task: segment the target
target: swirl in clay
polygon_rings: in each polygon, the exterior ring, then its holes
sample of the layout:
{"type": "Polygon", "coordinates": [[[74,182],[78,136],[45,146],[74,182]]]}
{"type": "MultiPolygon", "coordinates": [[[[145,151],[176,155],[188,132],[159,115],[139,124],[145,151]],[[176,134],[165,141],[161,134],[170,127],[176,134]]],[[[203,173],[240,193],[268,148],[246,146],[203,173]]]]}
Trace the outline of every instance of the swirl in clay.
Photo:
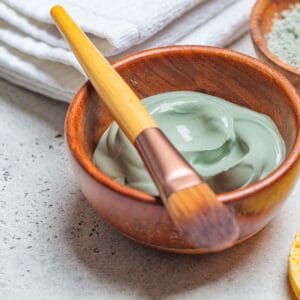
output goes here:
{"type": "MultiPolygon", "coordinates": [[[[281,164],[285,157],[285,145],[279,131],[273,121],[267,116],[219,98],[198,92],[169,92],[149,97],[143,100],[144,105],[157,122],[164,133],[192,166],[211,186],[215,192],[220,193],[244,187],[265,177],[281,164]]],[[[114,121],[102,136],[94,153],[94,162],[100,170],[121,183],[146,192],[153,195],[158,195],[158,192],[137,152],[114,121]]]]}

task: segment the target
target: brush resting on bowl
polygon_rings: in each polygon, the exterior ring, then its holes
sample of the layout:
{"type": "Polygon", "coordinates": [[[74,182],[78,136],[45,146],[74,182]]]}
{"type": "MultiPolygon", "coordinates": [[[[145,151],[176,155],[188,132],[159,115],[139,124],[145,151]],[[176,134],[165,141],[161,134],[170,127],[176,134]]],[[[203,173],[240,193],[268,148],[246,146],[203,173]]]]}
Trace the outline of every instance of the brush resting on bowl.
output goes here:
{"type": "MultiPolygon", "coordinates": [[[[240,234],[235,243],[236,244],[247,239],[262,229],[276,217],[296,182],[300,168],[300,106],[299,97],[291,84],[279,73],[251,57],[223,49],[199,46],[175,46],[163,48],[153,49],[134,54],[115,63],[114,67],[141,99],[162,93],[173,91],[201,91],[207,94],[214,95],[268,116],[272,119],[278,128],[286,146],[286,156],[282,164],[266,177],[244,188],[217,195],[218,200],[224,204],[233,212],[240,227],[240,234]]],[[[178,253],[201,254],[214,251],[206,248],[194,248],[179,235],[166,210],[159,200],[149,194],[121,184],[97,168],[92,159],[96,147],[105,130],[112,124],[113,118],[88,81],[79,90],[69,108],[66,120],[66,135],[72,166],[82,191],[89,202],[103,219],[127,237],[145,245],[161,250],[178,253]]]]}
{"type": "MultiPolygon", "coordinates": [[[[211,186],[215,192],[221,193],[244,187],[265,177],[281,164],[285,156],[285,144],[274,122],[267,116],[216,97],[196,92],[183,92],[169,92],[149,97],[143,100],[143,104],[152,115],[168,138],[182,154],[198,173],[202,175],[211,186]]],[[[136,150],[128,140],[115,121],[102,136],[94,153],[94,162],[99,169],[119,182],[154,195],[158,195],[156,188],[144,166],[136,150]]]]}

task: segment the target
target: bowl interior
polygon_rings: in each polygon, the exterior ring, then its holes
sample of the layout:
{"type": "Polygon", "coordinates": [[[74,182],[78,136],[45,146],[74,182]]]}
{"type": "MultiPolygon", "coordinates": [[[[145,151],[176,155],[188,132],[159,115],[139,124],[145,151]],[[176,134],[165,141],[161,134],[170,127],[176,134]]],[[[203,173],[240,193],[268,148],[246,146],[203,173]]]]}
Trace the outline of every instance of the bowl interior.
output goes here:
{"type": "Polygon", "coordinates": [[[269,50],[267,46],[266,35],[272,31],[273,23],[275,18],[280,18],[281,12],[290,8],[294,5],[300,2],[300,0],[276,0],[278,1],[270,0],[258,0],[253,10],[251,18],[251,24],[252,36],[258,46],[264,54],[267,57],[274,63],[287,71],[295,74],[300,76],[300,71],[296,68],[285,63],[278,58],[269,50]]]}
{"type": "MultiPolygon", "coordinates": [[[[267,115],[271,117],[278,127],[284,139],[288,152],[293,148],[298,134],[297,129],[299,122],[299,104],[297,104],[297,95],[291,85],[280,75],[256,60],[231,51],[207,47],[198,47],[194,46],[182,47],[172,47],[150,50],[131,56],[118,62],[114,66],[135,92],[141,99],[156,94],[169,91],[186,90],[203,92],[208,94],[217,96],[267,115]]],[[[98,98],[90,84],[86,83],[81,89],[69,109],[66,125],[66,132],[69,145],[73,154],[85,169],[98,180],[117,191],[139,199],[153,201],[153,197],[133,189],[120,185],[98,170],[92,163],[92,155],[100,137],[113,120],[111,116],[98,98]]],[[[226,193],[228,199],[230,199],[230,193],[226,193]]]]}

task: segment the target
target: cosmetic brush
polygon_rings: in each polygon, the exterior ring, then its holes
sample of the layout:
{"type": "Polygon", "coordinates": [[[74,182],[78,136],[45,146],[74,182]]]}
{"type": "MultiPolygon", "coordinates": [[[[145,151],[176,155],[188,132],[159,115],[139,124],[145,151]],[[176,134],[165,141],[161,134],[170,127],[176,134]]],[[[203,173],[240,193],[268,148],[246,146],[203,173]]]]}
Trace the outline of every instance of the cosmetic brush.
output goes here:
{"type": "Polygon", "coordinates": [[[84,33],[75,23],[62,6],[54,6],[51,10],[51,15],[62,35],[68,43],[101,99],[127,137],[136,148],[152,178],[158,190],[163,203],[179,234],[194,248],[204,248],[217,251],[232,245],[239,235],[239,228],[232,212],[222,203],[218,200],[216,195],[205,181],[194,170],[174,147],[159,128],[156,122],[144,107],[134,92],[115,70],[84,33]]]}

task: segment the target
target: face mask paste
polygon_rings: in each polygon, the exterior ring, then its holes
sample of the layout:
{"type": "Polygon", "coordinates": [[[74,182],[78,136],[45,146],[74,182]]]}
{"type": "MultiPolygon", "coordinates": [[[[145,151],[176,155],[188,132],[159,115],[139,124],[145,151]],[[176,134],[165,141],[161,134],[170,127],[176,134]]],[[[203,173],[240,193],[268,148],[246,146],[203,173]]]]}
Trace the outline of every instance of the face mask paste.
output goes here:
{"type": "MultiPolygon", "coordinates": [[[[281,164],[285,156],[285,144],[274,122],[267,116],[216,97],[196,92],[169,92],[149,97],[143,100],[144,105],[158,123],[161,129],[178,150],[193,167],[208,183],[216,193],[220,193],[244,187],[265,177],[281,164]]],[[[156,196],[158,192],[137,152],[114,121],[103,135],[100,140],[93,157],[95,165],[104,173],[121,183],[156,196]]]]}

